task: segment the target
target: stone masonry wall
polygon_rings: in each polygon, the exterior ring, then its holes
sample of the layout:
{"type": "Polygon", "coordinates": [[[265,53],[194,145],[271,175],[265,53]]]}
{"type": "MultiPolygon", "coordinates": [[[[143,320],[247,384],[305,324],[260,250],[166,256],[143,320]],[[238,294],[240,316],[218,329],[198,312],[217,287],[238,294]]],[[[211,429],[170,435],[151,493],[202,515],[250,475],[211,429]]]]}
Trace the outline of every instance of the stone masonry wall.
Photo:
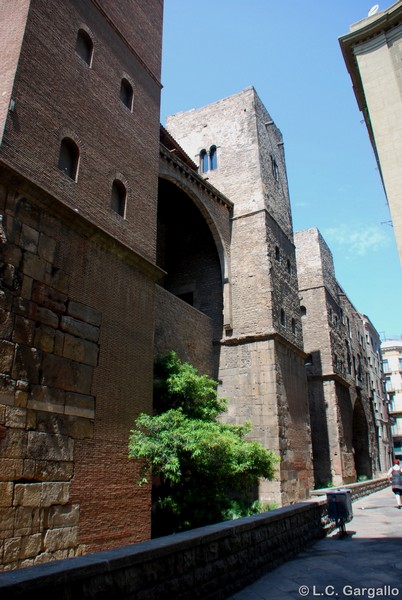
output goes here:
{"type": "Polygon", "coordinates": [[[138,465],[126,457],[129,431],[138,412],[150,410],[152,397],[154,273],[144,261],[143,267],[134,264],[135,256],[117,250],[113,241],[98,235],[96,242],[89,240],[94,234],[94,228],[56,203],[21,191],[11,185],[0,187],[1,231],[0,350],[0,562],[5,569],[13,569],[143,540],[150,537],[150,489],[137,487],[138,465]]]}

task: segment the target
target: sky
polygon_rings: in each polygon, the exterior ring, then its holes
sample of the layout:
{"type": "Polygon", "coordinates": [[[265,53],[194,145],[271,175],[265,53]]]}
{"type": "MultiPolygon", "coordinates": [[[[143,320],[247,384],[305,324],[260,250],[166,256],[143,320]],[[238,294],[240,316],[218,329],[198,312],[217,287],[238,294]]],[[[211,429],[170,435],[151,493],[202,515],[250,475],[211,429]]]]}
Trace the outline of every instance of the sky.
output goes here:
{"type": "MultiPolygon", "coordinates": [[[[357,310],[368,316],[382,339],[402,339],[402,273],[388,206],[366,127],[355,98],[338,39],[349,31],[350,25],[365,18],[374,4],[371,0],[196,0],[165,0],[162,65],[162,86],[161,123],[165,124],[167,115],[204,106],[253,86],[283,136],[294,230],[298,231],[314,227],[318,228],[332,252],[337,280],[357,310]]],[[[379,5],[379,12],[389,7],[393,1],[379,5]]]]}

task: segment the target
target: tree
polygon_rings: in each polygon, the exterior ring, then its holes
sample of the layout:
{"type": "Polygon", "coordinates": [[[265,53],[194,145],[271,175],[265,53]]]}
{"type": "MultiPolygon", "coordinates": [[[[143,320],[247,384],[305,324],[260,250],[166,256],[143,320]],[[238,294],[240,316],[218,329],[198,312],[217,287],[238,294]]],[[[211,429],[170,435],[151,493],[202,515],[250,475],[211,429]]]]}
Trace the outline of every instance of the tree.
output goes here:
{"type": "MultiPolygon", "coordinates": [[[[153,535],[159,535],[196,527],[224,520],[232,507],[236,496],[243,495],[244,491],[256,489],[259,478],[273,479],[277,458],[272,451],[267,450],[258,442],[245,439],[251,430],[250,423],[237,425],[220,422],[218,418],[226,409],[227,401],[217,396],[217,382],[205,375],[200,375],[193,366],[180,360],[175,352],[170,353],[156,360],[154,386],[154,415],[141,414],[135,422],[136,428],[130,432],[129,453],[132,458],[143,459],[142,482],[147,482],[150,474],[154,481],[154,512],[153,535]]],[[[241,511],[245,513],[250,510],[251,500],[241,511]]]]}

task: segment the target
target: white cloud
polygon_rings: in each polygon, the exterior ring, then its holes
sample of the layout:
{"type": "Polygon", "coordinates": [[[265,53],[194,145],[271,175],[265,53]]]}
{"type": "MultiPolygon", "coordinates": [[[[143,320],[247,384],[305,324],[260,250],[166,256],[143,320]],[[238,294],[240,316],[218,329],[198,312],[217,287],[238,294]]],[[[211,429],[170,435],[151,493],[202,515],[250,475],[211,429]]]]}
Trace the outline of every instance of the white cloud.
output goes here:
{"type": "Polygon", "coordinates": [[[358,228],[344,224],[338,227],[330,228],[323,230],[324,238],[330,246],[333,244],[341,247],[351,255],[365,256],[369,251],[377,251],[386,247],[389,243],[389,239],[385,232],[379,227],[371,226],[363,228],[358,228]]]}

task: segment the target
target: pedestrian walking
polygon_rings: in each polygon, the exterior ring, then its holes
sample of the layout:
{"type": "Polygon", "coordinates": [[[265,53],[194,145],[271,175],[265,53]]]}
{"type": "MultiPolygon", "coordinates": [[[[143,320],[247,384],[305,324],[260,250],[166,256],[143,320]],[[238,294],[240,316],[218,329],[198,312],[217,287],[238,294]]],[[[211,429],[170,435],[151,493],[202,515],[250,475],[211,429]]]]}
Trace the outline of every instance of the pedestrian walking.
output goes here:
{"type": "Polygon", "coordinates": [[[393,492],[395,495],[397,503],[397,508],[401,510],[402,504],[401,496],[402,492],[402,471],[399,459],[395,459],[393,466],[389,469],[388,474],[393,492]]]}

